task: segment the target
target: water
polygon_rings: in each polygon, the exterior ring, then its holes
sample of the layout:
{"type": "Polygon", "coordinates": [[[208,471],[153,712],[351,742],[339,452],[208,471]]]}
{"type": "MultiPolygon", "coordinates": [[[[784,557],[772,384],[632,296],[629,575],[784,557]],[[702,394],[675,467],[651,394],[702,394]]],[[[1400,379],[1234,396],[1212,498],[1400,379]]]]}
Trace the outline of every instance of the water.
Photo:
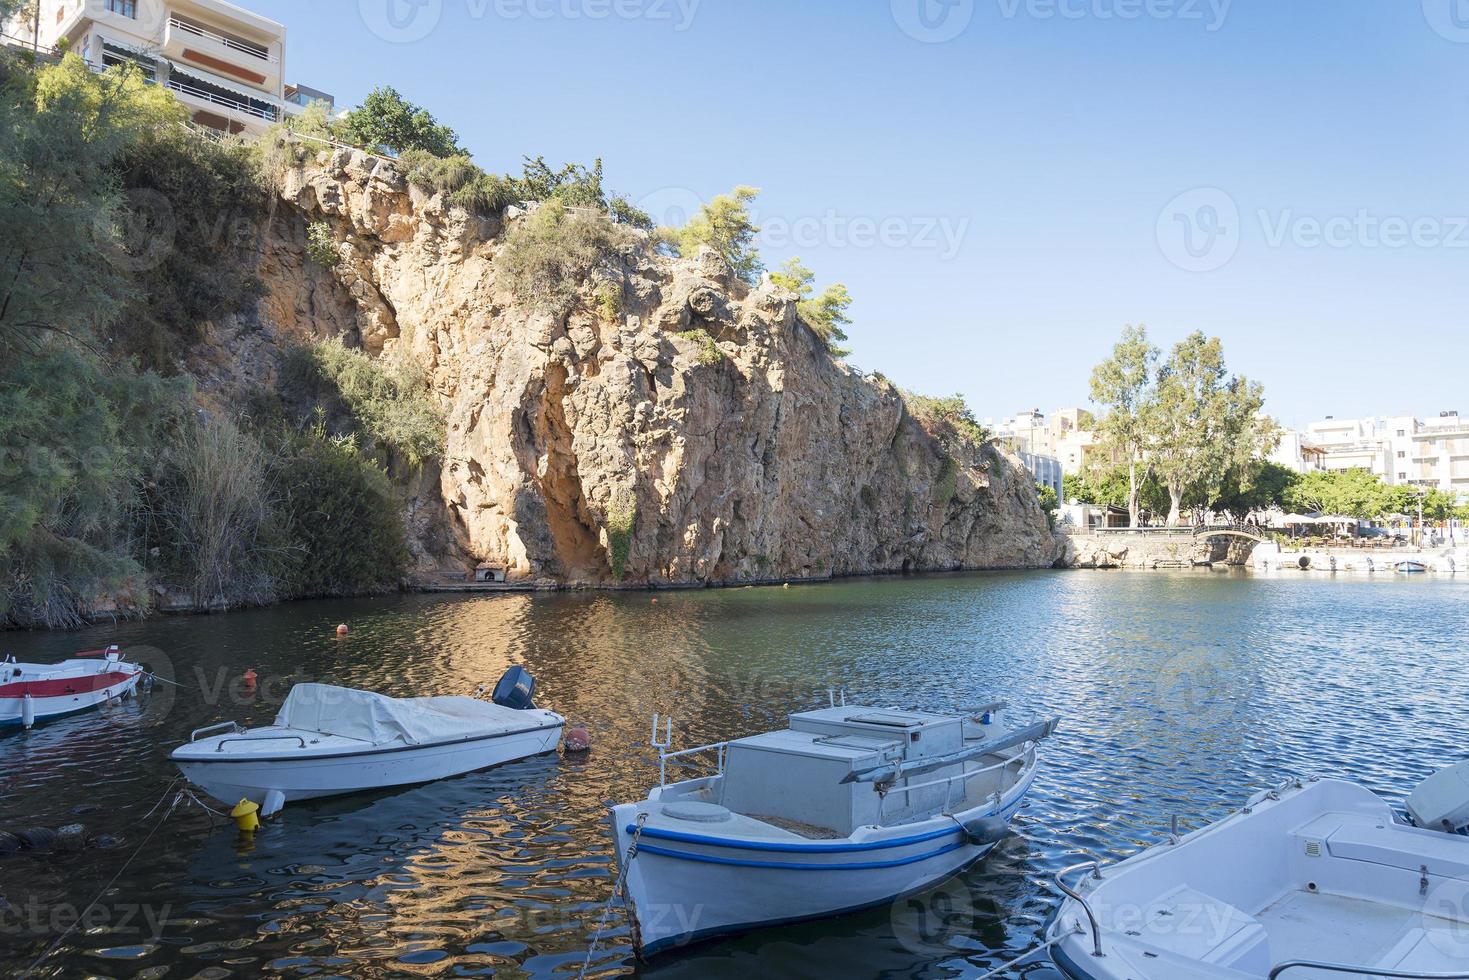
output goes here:
{"type": "MultiPolygon", "coordinates": [[[[183,683],[125,705],[0,738],[0,830],[75,823],[123,838],[117,846],[69,855],[18,854],[0,858],[0,974],[15,975],[52,943],[116,874],[118,881],[45,963],[45,975],[131,977],[319,976],[575,976],[613,884],[602,802],[640,797],[657,774],[646,727],[654,709],[676,716],[676,741],[685,746],[776,728],[788,711],[825,704],[827,686],[846,687],[852,700],[940,709],[1005,698],[1023,715],[1063,715],[1015,834],[975,869],[935,892],[887,909],[700,946],[642,971],[665,977],[969,977],[1033,946],[1056,901],[1048,876],[1085,853],[1118,858],[1158,840],[1176,811],[1191,825],[1220,816],[1254,790],[1295,773],[1345,774],[1397,801],[1432,769],[1458,759],[1469,740],[1469,673],[1464,670],[1469,581],[1430,577],[1270,578],[1202,572],[1050,572],[897,579],[790,588],[623,595],[564,595],[311,602],[225,616],[166,619],[75,634],[0,635],[0,648],[25,660],[54,658],[108,642],[152,647],[140,658],[183,683]],[[194,728],[220,720],[267,723],[294,680],[325,679],[399,695],[468,693],[516,662],[539,678],[542,702],[589,726],[597,744],[583,762],[551,756],[409,790],[293,806],[245,844],[231,825],[194,806],[147,815],[176,775],[166,756],[194,728]],[[261,676],[253,695],[238,680],[248,666],[261,676]],[[338,621],[354,627],[345,641],[332,636],[338,621]]],[[[594,976],[634,972],[623,916],[614,909],[594,976]]],[[[1023,971],[1029,980],[1059,977],[1040,960],[1023,971]]]]}

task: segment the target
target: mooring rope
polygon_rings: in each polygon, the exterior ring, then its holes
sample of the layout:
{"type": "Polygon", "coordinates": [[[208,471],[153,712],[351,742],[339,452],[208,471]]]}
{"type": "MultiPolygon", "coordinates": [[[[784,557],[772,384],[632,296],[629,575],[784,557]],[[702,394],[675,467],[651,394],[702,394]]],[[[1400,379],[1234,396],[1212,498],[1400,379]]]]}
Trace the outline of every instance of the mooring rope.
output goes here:
{"type": "Polygon", "coordinates": [[[973,979],[976,980],[990,980],[1020,966],[1026,960],[1037,953],[1044,951],[1068,939],[1072,935],[1081,931],[1079,927],[1074,932],[1068,932],[1030,949],[1011,960],[973,979]]]}
{"type": "Polygon", "coordinates": [[[636,855],[641,832],[648,818],[647,812],[639,814],[626,858],[622,863],[608,900],[603,909],[601,917],[579,972],[577,980],[583,980],[594,956],[600,945],[602,934],[614,903],[623,891],[628,870],[636,855]]]}
{"type": "MultiPolygon", "coordinates": [[[[59,947],[75,928],[86,919],[91,910],[103,899],[147,845],[160,827],[164,824],[185,796],[185,792],[179,791],[168,808],[119,869],[98,894],[72,922],[19,976],[19,980],[32,975],[59,947]]],[[[174,784],[170,783],[169,787],[150,811],[149,815],[157,811],[172,790],[174,784]]]]}

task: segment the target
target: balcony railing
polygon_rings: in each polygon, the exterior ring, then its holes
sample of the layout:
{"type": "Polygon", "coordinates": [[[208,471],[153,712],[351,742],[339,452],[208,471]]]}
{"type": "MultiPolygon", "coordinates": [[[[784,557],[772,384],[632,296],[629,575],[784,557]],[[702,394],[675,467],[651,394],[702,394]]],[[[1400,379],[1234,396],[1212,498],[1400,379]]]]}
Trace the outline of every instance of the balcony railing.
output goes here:
{"type": "Polygon", "coordinates": [[[164,84],[168,88],[208,102],[272,122],[279,121],[279,110],[273,106],[268,107],[254,104],[244,98],[234,98],[200,88],[170,77],[164,84]]]}
{"type": "Polygon", "coordinates": [[[197,25],[186,22],[170,16],[169,27],[212,40],[228,48],[273,64],[277,60],[270,55],[268,48],[263,46],[241,41],[206,29],[197,25]]]}

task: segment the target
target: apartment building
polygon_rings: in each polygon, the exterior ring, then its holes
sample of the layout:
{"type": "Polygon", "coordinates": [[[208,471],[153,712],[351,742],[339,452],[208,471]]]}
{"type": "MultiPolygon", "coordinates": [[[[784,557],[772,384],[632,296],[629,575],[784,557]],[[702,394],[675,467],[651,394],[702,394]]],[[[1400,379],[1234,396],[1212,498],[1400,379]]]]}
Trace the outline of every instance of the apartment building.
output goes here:
{"type": "Polygon", "coordinates": [[[1408,463],[1409,482],[1417,486],[1435,488],[1462,496],[1469,494],[1469,421],[1462,420],[1457,411],[1444,411],[1435,419],[1427,419],[1411,437],[1412,448],[1408,463]]]}
{"type": "Polygon", "coordinates": [[[189,109],[195,122],[227,133],[256,135],[316,98],[333,102],[325,92],[285,83],[286,28],[282,24],[221,0],[38,0],[38,20],[19,15],[5,28],[9,43],[33,43],[42,51],[74,51],[99,71],[123,62],[137,63],[151,81],[166,87],[189,109]]]}
{"type": "Polygon", "coordinates": [[[1020,412],[997,423],[986,423],[996,436],[1020,453],[1055,461],[1064,475],[1081,473],[1090,463],[1098,442],[1094,432],[1092,414],[1082,408],[1060,408],[1047,416],[1038,409],[1020,412]]]}

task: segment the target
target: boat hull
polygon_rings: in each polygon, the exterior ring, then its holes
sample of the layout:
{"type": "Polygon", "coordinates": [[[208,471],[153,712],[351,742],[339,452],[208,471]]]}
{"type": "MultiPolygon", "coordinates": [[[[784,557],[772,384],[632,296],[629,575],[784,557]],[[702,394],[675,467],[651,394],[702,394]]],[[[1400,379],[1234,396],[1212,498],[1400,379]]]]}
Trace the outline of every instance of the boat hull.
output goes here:
{"type": "MultiPolygon", "coordinates": [[[[136,690],[143,671],[129,668],[65,680],[34,682],[9,686],[18,689],[28,687],[34,712],[34,723],[49,721],[97,708],[109,701],[131,696],[136,690]]],[[[0,687],[0,726],[19,726],[23,724],[25,691],[17,690],[11,693],[0,687]]]]}
{"type": "Polygon", "coordinates": [[[174,760],[185,777],[217,800],[232,805],[245,798],[265,808],[268,794],[277,793],[276,804],[428,782],[488,768],[556,750],[563,726],[559,723],[527,730],[461,741],[297,758],[223,758],[216,760],[182,759],[175,753],[174,760]]]}
{"type": "Polygon", "coordinates": [[[1033,766],[998,801],[960,813],[893,828],[890,835],[872,839],[773,845],[756,841],[720,840],[704,834],[671,835],[648,830],[639,836],[637,851],[630,864],[627,857],[639,805],[626,803],[612,808],[610,817],[620,869],[626,865],[626,900],[638,955],[646,958],[700,941],[767,927],[835,916],[886,904],[938,884],[983,858],[996,844],[972,844],[959,824],[994,815],[1008,822],[1022,802],[1036,772],[1033,766]]]}

